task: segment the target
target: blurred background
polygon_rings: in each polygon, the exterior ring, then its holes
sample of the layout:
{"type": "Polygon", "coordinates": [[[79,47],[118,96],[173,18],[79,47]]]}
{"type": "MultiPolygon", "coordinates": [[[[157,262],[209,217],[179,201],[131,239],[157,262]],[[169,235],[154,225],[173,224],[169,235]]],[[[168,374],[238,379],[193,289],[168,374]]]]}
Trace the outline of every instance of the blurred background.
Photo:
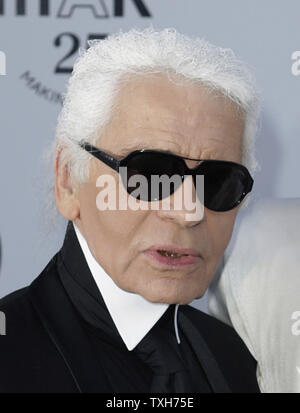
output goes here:
{"type": "MultiPolygon", "coordinates": [[[[256,151],[261,170],[256,174],[252,200],[264,197],[295,198],[300,196],[299,172],[300,134],[300,2],[296,0],[129,0],[0,0],[0,52],[0,96],[0,134],[1,144],[0,159],[1,203],[0,226],[1,248],[0,297],[29,283],[37,276],[62,245],[65,227],[65,222],[53,213],[53,194],[51,188],[53,174],[51,162],[46,162],[47,150],[54,140],[57,117],[61,109],[63,96],[79,47],[86,48],[88,39],[103,38],[111,33],[132,28],[144,28],[151,25],[156,29],[172,27],[187,35],[203,37],[216,45],[233,49],[236,54],[248,64],[255,74],[263,99],[263,111],[256,151]]],[[[192,304],[206,310],[205,297],[192,304]]]]}

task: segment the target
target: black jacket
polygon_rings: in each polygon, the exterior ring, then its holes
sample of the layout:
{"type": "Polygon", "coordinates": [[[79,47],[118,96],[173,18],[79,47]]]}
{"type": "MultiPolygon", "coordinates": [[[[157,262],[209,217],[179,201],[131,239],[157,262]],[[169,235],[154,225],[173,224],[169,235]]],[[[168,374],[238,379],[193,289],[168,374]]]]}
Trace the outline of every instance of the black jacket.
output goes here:
{"type": "MultiPolygon", "coordinates": [[[[0,392],[29,392],[33,393],[46,392],[80,392],[111,392],[105,371],[101,367],[101,363],[96,363],[91,344],[80,323],[80,317],[65,290],[59,275],[67,272],[75,274],[79,271],[91,279],[91,275],[77,239],[69,224],[70,236],[66,237],[62,248],[51,260],[46,267],[30,286],[15,292],[0,300],[0,311],[4,312],[6,317],[6,336],[0,336],[0,392]]],[[[182,305],[178,314],[179,327],[186,334],[215,392],[259,392],[256,377],[256,363],[243,342],[234,329],[206,314],[188,305],[182,305]]]]}

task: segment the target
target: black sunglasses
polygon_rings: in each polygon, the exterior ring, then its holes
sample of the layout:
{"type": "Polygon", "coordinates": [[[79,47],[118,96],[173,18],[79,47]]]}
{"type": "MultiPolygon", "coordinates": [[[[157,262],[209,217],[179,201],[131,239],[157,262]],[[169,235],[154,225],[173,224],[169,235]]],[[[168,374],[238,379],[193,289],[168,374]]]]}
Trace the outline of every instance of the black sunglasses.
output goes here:
{"type": "Polygon", "coordinates": [[[154,201],[161,200],[166,197],[172,195],[183,181],[185,175],[192,175],[194,184],[196,187],[196,175],[204,175],[204,206],[209,209],[215,211],[222,212],[230,210],[238,206],[244,198],[252,189],[253,183],[253,179],[245,166],[235,162],[219,160],[202,160],[187,158],[161,151],[155,150],[137,150],[130,153],[121,160],[117,159],[86,142],[80,142],[79,144],[82,148],[113,169],[120,173],[122,180],[123,184],[127,191],[138,199],[149,202],[154,201]],[[175,175],[179,175],[181,179],[179,184],[175,182],[171,182],[167,192],[156,188],[151,187],[153,175],[160,176],[165,175],[170,178],[175,175]],[[145,177],[147,181],[147,191],[139,193],[136,197],[134,193],[138,186],[129,186],[128,182],[131,177],[138,174],[145,177]],[[187,167],[184,159],[198,161],[202,163],[191,169],[187,167]],[[120,172],[120,167],[127,167],[127,175],[120,172]]]}

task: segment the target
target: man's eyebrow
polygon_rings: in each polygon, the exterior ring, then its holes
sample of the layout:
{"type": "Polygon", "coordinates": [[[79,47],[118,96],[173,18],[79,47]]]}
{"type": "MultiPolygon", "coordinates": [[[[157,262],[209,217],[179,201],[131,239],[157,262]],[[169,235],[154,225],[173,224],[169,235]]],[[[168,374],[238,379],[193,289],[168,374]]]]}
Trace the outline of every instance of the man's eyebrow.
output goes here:
{"type": "Polygon", "coordinates": [[[136,145],[128,146],[121,148],[123,149],[116,151],[118,152],[118,156],[123,157],[127,156],[130,153],[136,150],[145,149],[146,149],[145,146],[147,145],[137,144],[136,145]]]}
{"type": "Polygon", "coordinates": [[[174,152],[170,150],[160,148],[150,147],[148,145],[140,143],[138,143],[135,145],[125,147],[118,151],[118,156],[122,157],[122,158],[126,156],[130,153],[136,150],[140,150],[143,149],[147,150],[160,151],[170,154],[174,154],[174,152]]]}
{"type": "Polygon", "coordinates": [[[157,148],[150,148],[148,145],[140,143],[135,145],[130,146],[126,147],[125,147],[118,151],[118,155],[121,157],[125,157],[126,156],[130,153],[136,150],[143,150],[141,149],[150,150],[160,150],[157,148]]]}

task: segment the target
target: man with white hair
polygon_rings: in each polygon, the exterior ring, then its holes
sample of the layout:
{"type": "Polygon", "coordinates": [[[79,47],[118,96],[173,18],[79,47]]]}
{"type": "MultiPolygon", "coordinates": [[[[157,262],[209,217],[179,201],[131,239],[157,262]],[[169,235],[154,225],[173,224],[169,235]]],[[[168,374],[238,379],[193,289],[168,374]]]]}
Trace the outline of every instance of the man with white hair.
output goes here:
{"type": "Polygon", "coordinates": [[[194,299],[202,297],[210,284],[231,237],[236,215],[244,198],[251,191],[256,164],[253,152],[259,110],[257,90],[252,76],[244,64],[237,59],[231,50],[217,47],[204,40],[179,34],[174,28],[156,31],[152,27],[140,31],[136,29],[112,35],[104,40],[91,42],[88,50],[80,53],[69,81],[63,108],[58,120],[57,137],[54,148],[55,197],[58,210],[68,223],[63,246],[31,285],[0,300],[0,310],[6,314],[7,334],[0,341],[0,391],[50,392],[259,392],[256,376],[256,362],[234,329],[189,305],[194,299]],[[169,178],[159,183],[155,178],[169,178]]]}

